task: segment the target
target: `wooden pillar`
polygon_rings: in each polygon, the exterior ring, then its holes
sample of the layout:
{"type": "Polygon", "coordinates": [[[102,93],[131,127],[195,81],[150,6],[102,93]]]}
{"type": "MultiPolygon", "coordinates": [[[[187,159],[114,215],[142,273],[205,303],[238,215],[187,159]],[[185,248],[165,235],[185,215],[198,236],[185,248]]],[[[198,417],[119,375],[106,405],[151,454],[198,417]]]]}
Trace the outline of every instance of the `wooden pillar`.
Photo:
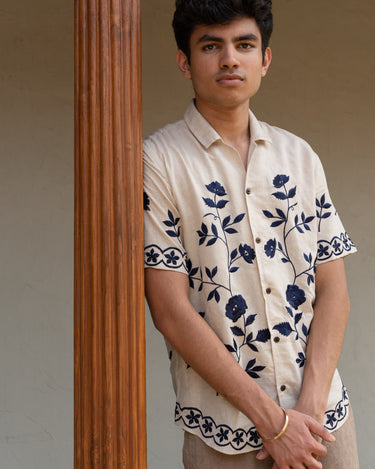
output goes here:
{"type": "Polygon", "coordinates": [[[140,11],[139,0],[75,0],[75,433],[75,469],[146,469],[145,359],[144,326],[142,162],[141,161],[141,96],[140,11]]]}

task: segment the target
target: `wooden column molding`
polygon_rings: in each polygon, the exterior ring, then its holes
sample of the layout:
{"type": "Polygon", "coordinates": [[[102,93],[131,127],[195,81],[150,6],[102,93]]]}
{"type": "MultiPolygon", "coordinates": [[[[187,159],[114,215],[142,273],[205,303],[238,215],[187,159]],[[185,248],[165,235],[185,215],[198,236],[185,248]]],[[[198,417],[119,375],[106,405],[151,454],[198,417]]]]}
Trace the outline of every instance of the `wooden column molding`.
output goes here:
{"type": "Polygon", "coordinates": [[[75,469],[146,469],[145,353],[144,332],[143,236],[142,169],[141,156],[141,75],[140,8],[138,0],[75,0],[75,458],[75,469]]]}

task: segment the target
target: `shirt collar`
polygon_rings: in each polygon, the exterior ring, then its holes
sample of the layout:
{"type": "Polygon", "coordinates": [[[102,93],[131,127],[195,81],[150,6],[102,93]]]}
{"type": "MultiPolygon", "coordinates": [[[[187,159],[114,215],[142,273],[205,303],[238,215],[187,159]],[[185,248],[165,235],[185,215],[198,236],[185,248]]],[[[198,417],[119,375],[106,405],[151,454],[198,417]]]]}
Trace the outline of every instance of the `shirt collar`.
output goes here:
{"type": "MultiPolygon", "coordinates": [[[[189,104],[185,112],[184,117],[185,122],[190,130],[202,145],[207,149],[216,141],[223,141],[220,135],[216,131],[199,112],[196,107],[193,99],[189,104]]],[[[251,139],[256,142],[261,141],[266,141],[272,143],[272,140],[267,128],[259,121],[257,119],[253,113],[249,109],[250,125],[250,131],[251,139]]]]}

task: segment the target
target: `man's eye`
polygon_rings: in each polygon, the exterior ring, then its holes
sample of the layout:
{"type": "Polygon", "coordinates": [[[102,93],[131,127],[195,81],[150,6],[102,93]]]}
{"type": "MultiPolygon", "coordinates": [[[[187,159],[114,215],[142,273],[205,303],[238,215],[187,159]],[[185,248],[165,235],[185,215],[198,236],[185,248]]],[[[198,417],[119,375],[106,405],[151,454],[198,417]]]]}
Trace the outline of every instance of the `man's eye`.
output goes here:
{"type": "Polygon", "coordinates": [[[239,46],[240,48],[245,49],[252,49],[253,47],[253,45],[249,43],[241,43],[239,46]]]}
{"type": "Polygon", "coordinates": [[[203,49],[205,51],[210,51],[215,49],[216,48],[215,44],[208,44],[204,46],[203,49]]]}

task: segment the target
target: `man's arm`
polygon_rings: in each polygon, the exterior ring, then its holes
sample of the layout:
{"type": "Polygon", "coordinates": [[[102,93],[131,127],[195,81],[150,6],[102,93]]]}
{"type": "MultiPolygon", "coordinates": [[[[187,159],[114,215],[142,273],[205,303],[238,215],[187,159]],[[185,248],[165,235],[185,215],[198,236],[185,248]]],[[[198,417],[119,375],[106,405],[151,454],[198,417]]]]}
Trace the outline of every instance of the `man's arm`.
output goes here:
{"type": "Polygon", "coordinates": [[[325,412],[332,379],[340,354],[350,310],[350,305],[343,258],[317,265],[316,278],[316,298],[314,306],[314,315],[311,325],[306,352],[306,358],[303,385],[296,409],[313,417],[319,422],[323,422],[325,412]]]}
{"type": "MultiPolygon", "coordinates": [[[[284,416],[281,409],[240,366],[207,323],[196,311],[189,300],[189,290],[188,277],[183,273],[148,268],[146,272],[146,295],[156,327],[194,370],[219,393],[253,421],[259,433],[266,438],[271,438],[278,434],[284,423],[284,416]]],[[[327,430],[312,418],[294,410],[289,410],[289,426],[282,437],[265,445],[280,469],[286,469],[290,467],[300,467],[302,463],[312,469],[318,469],[323,466],[313,458],[312,454],[325,456],[326,448],[313,438],[312,433],[316,434],[328,441],[333,441],[327,430]]]]}
{"type": "MultiPolygon", "coordinates": [[[[294,409],[313,418],[317,421],[323,423],[332,379],[340,354],[346,326],[349,315],[350,305],[343,258],[317,265],[315,280],[316,284],[316,299],[314,305],[314,316],[311,324],[306,352],[306,359],[302,389],[297,403],[294,409]]],[[[260,456],[263,460],[269,455],[268,451],[262,450],[260,456]]]]}

